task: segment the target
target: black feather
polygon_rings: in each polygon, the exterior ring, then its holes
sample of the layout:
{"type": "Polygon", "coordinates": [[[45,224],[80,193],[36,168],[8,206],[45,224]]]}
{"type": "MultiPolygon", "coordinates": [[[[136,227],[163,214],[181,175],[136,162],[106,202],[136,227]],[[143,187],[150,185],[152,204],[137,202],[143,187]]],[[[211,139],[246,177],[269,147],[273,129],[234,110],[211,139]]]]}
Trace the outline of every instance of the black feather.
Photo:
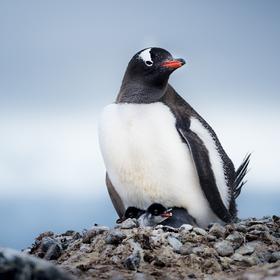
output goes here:
{"type": "Polygon", "coordinates": [[[246,155],[243,161],[235,173],[235,177],[233,185],[233,195],[235,200],[240,194],[242,189],[242,188],[246,183],[248,181],[243,181],[243,180],[245,176],[248,172],[248,167],[250,160],[251,154],[247,154],[249,155],[246,155]]]}

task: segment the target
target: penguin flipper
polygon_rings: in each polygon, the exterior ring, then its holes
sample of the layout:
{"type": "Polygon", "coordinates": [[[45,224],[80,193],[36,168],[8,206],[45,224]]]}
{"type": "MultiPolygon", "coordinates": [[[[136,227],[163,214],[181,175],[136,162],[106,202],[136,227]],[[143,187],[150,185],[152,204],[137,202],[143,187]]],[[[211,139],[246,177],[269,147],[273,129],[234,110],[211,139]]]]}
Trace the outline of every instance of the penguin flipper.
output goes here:
{"type": "Polygon", "coordinates": [[[115,189],[107,173],[106,174],[106,179],[105,179],[108,192],[110,196],[112,202],[117,213],[120,218],[124,216],[125,212],[125,208],[123,203],[119,195],[115,189]]]}
{"type": "Polygon", "coordinates": [[[216,215],[223,221],[228,223],[232,221],[233,219],[231,215],[222,200],[218,189],[216,183],[214,175],[212,170],[210,161],[208,151],[203,142],[195,133],[188,128],[181,126],[177,123],[176,128],[182,139],[187,145],[191,153],[197,172],[199,179],[200,184],[205,196],[208,201],[211,208],[216,215]]]}

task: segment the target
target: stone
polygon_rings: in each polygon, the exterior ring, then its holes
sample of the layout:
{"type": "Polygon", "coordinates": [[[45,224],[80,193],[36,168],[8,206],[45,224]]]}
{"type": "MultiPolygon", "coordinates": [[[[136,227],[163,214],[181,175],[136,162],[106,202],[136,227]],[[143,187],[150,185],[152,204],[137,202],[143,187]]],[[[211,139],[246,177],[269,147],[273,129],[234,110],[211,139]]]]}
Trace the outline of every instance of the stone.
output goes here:
{"type": "Polygon", "coordinates": [[[109,228],[104,226],[93,226],[92,228],[84,232],[82,239],[83,237],[83,243],[91,243],[94,237],[107,231],[109,231],[109,228]]]}
{"type": "Polygon", "coordinates": [[[108,234],[106,238],[105,239],[105,243],[114,245],[118,245],[127,237],[126,234],[125,235],[122,231],[116,230],[111,230],[108,234]]]}
{"type": "Polygon", "coordinates": [[[247,227],[246,226],[241,224],[237,224],[235,228],[236,228],[236,230],[240,232],[245,233],[247,232],[247,227]]]}
{"type": "Polygon", "coordinates": [[[244,238],[242,234],[236,231],[231,234],[227,236],[226,240],[230,241],[232,244],[234,248],[235,249],[239,248],[244,242],[244,238]]]}
{"type": "Polygon", "coordinates": [[[124,262],[124,267],[130,270],[137,270],[139,267],[141,259],[140,253],[141,252],[137,250],[137,251],[132,253],[124,262]]]}
{"type": "Polygon", "coordinates": [[[51,237],[50,237],[47,236],[42,238],[41,243],[39,248],[41,251],[41,253],[37,255],[47,260],[55,260],[59,258],[62,252],[62,247],[61,243],[51,237]]]}
{"type": "Polygon", "coordinates": [[[207,232],[203,229],[198,227],[194,227],[193,230],[196,234],[204,236],[208,235],[207,234],[207,232]]]}
{"type": "Polygon", "coordinates": [[[210,234],[214,236],[219,238],[220,237],[224,237],[226,230],[223,226],[217,223],[214,223],[209,230],[209,234],[210,234]]]}
{"type": "Polygon", "coordinates": [[[188,232],[192,230],[193,228],[193,226],[189,224],[183,224],[179,229],[179,231],[187,231],[188,232]]]}
{"type": "Polygon", "coordinates": [[[214,245],[214,247],[219,255],[222,256],[229,256],[233,254],[234,252],[234,251],[233,247],[229,241],[224,240],[222,241],[216,242],[214,245]]]}
{"type": "Polygon", "coordinates": [[[240,248],[236,250],[236,254],[237,253],[241,255],[251,255],[255,250],[255,248],[253,246],[247,245],[246,244],[240,247],[240,248]]]}
{"type": "Polygon", "coordinates": [[[168,236],[167,240],[168,240],[169,245],[172,247],[175,252],[179,252],[182,245],[182,244],[176,237],[172,236],[168,236]]]}
{"type": "Polygon", "coordinates": [[[191,243],[187,243],[185,244],[184,245],[180,247],[179,253],[182,255],[188,255],[192,253],[193,249],[193,248],[196,246],[191,243]]]}
{"type": "Polygon", "coordinates": [[[240,255],[242,254],[235,253],[234,255],[233,253],[232,259],[237,262],[241,263],[242,265],[249,266],[253,266],[259,263],[260,262],[258,258],[257,257],[245,256],[240,255]]]}
{"type": "Polygon", "coordinates": [[[73,280],[74,278],[67,273],[53,265],[53,264],[44,260],[39,259],[11,249],[6,249],[0,248],[0,279],[11,279],[15,280],[28,279],[61,280],[73,280]]]}
{"type": "Polygon", "coordinates": [[[276,251],[278,252],[272,252],[270,260],[270,262],[276,262],[280,260],[280,251],[276,251]]]}

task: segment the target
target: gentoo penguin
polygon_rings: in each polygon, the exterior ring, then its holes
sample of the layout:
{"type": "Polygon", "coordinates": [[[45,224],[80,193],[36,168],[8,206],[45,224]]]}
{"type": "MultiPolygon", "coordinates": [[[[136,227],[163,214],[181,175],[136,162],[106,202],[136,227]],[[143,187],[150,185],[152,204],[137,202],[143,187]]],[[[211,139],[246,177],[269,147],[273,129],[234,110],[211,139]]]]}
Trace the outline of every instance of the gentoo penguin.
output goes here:
{"type": "Polygon", "coordinates": [[[106,182],[110,196],[120,218],[128,207],[135,207],[141,209],[147,209],[152,203],[159,203],[168,208],[175,207],[185,209],[196,221],[199,226],[205,227],[212,222],[228,223],[233,221],[236,217],[237,213],[235,200],[244,184],[243,179],[247,172],[250,156],[246,157],[241,165],[236,171],[232,162],[223,149],[214,131],[209,125],[168,83],[169,76],[172,72],[185,64],[184,59],[174,59],[169,52],[161,48],[152,47],[142,50],[135,54],[128,64],[116,102],[105,107],[101,115],[99,126],[99,138],[101,150],[107,171],[106,182]]]}
{"type": "Polygon", "coordinates": [[[198,226],[194,218],[190,216],[186,209],[176,207],[167,209],[161,204],[154,203],[149,206],[147,210],[143,210],[135,207],[128,207],[125,212],[124,217],[117,219],[116,223],[121,223],[129,218],[133,218],[138,219],[139,225],[148,226],[152,226],[160,224],[163,225],[167,225],[172,227],[177,228],[185,224],[190,224],[194,226],[198,226]]]}

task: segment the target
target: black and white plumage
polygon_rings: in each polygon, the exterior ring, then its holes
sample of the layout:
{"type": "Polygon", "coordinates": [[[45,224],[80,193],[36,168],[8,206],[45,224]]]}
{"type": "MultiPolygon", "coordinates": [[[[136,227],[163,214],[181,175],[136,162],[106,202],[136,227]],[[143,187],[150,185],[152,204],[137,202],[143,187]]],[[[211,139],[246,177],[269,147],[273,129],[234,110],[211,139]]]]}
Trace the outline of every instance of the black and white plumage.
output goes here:
{"type": "Polygon", "coordinates": [[[117,223],[120,223],[124,221],[129,218],[134,218],[138,220],[139,226],[155,226],[163,222],[172,217],[172,209],[168,209],[163,206],[162,204],[154,203],[153,204],[149,206],[146,210],[142,210],[135,207],[129,207],[127,208],[123,218],[117,220],[117,223]]]}
{"type": "Polygon", "coordinates": [[[127,208],[132,206],[141,209],[145,209],[153,203],[159,203],[168,208],[175,207],[185,209],[196,221],[199,226],[206,226],[212,222],[232,222],[236,217],[236,205],[235,200],[243,183],[243,179],[247,171],[250,155],[245,160],[240,168],[235,172],[234,165],[223,149],[214,131],[208,124],[168,83],[168,78],[173,71],[185,64],[183,59],[174,59],[168,51],[158,48],[148,48],[137,53],[129,63],[116,102],[105,107],[101,116],[99,128],[99,137],[101,149],[107,171],[106,180],[109,193],[119,216],[123,216],[127,208]]]}

